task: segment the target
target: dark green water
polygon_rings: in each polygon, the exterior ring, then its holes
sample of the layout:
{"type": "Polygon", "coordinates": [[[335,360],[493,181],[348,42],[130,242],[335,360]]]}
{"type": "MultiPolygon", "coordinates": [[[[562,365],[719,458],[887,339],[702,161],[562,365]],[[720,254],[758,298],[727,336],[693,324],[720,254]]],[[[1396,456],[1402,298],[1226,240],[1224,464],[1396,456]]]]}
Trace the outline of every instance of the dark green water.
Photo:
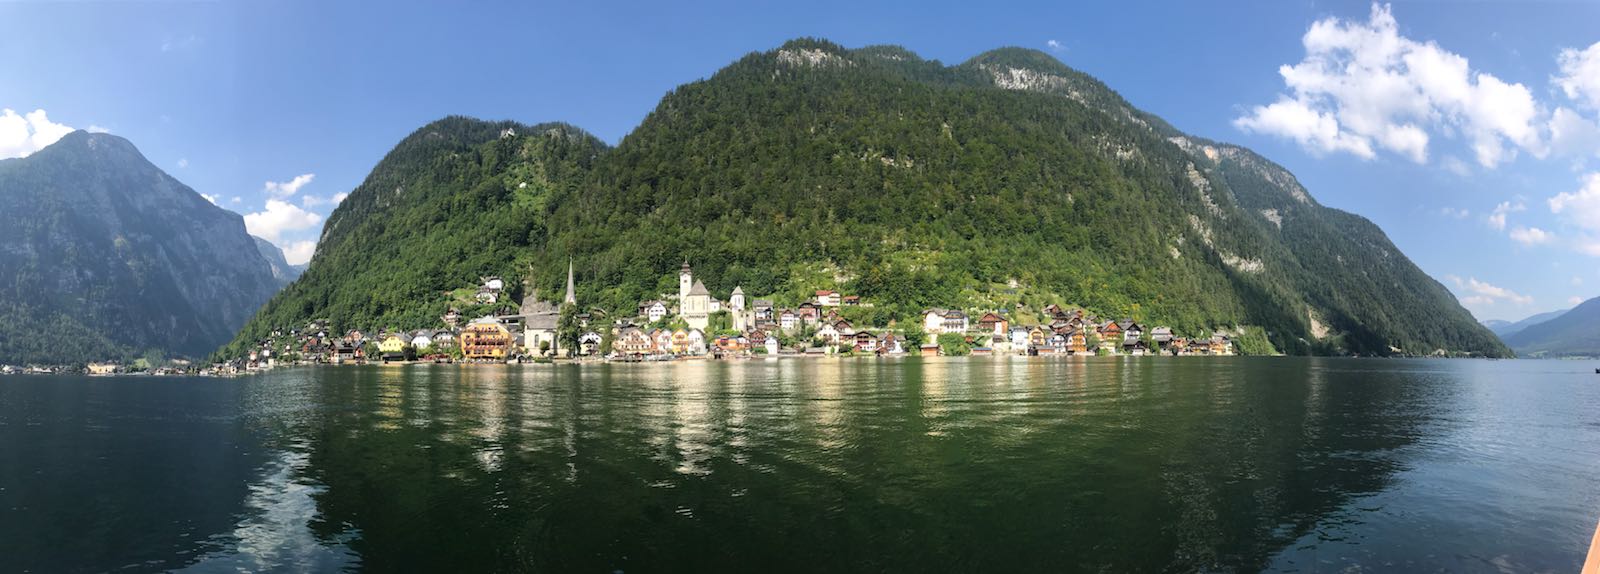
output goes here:
{"type": "Polygon", "coordinates": [[[0,572],[357,570],[453,572],[864,571],[923,572],[1033,571],[1576,571],[1600,513],[1600,377],[1589,362],[1198,358],[1000,360],[796,360],[732,363],[499,367],[443,366],[294,369],[243,379],[0,377],[0,572]]]}

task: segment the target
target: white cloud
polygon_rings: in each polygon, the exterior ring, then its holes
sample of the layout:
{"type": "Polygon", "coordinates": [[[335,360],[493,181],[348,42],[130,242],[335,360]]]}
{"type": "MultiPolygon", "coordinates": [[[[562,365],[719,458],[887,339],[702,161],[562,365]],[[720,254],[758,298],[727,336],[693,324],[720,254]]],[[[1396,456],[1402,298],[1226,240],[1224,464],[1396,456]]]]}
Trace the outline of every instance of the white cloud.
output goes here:
{"type": "Polygon", "coordinates": [[[1051,39],[1046,42],[1047,47],[1053,52],[1059,52],[1065,49],[1065,47],[1059,40],[1051,39]]]}
{"type": "Polygon", "coordinates": [[[0,113],[0,159],[25,157],[57,141],[74,130],[71,126],[53,122],[49,119],[45,110],[39,108],[22,116],[10,109],[2,109],[0,113]]]}
{"type": "Polygon", "coordinates": [[[214,205],[219,205],[219,200],[218,196],[205,194],[202,193],[201,196],[214,205]]]}
{"type": "Polygon", "coordinates": [[[1578,251],[1593,256],[1600,257],[1600,171],[1586,174],[1582,179],[1583,183],[1579,190],[1572,192],[1564,192],[1548,199],[1548,204],[1551,212],[1561,217],[1565,222],[1583,230],[1583,234],[1572,242],[1572,247],[1578,251]]]}
{"type": "Polygon", "coordinates": [[[314,180],[316,174],[306,173],[295,177],[289,181],[285,182],[275,182],[269,181],[265,183],[263,191],[272,197],[279,198],[288,198],[298,193],[300,189],[314,180]]]}
{"type": "Polygon", "coordinates": [[[313,255],[316,247],[316,241],[292,241],[279,246],[284,254],[286,262],[292,265],[300,265],[308,262],[313,255]]]}
{"type": "Polygon", "coordinates": [[[341,192],[325,198],[320,196],[308,195],[302,196],[302,205],[307,208],[317,207],[323,205],[337,205],[343,201],[349,194],[341,192]]]}
{"type": "Polygon", "coordinates": [[[1582,188],[1575,192],[1565,192],[1550,198],[1547,203],[1552,213],[1564,216],[1568,222],[1590,231],[1600,232],[1600,171],[1584,175],[1582,188]]]}
{"type": "Polygon", "coordinates": [[[1470,216],[1470,211],[1464,208],[1459,208],[1445,207],[1440,210],[1440,214],[1448,218],[1459,219],[1465,219],[1470,216]]]}
{"type": "Polygon", "coordinates": [[[111,129],[96,125],[92,124],[84,129],[91,133],[111,133],[111,129]]]}
{"type": "Polygon", "coordinates": [[[189,165],[189,160],[186,158],[180,158],[177,162],[177,167],[181,169],[186,169],[189,165]]]}
{"type": "Polygon", "coordinates": [[[1584,302],[1585,300],[1584,298],[1577,296],[1573,296],[1568,298],[1567,303],[1572,306],[1578,305],[1584,302]]]}
{"type": "Polygon", "coordinates": [[[1553,153],[1566,156],[1586,156],[1590,154],[1600,155],[1600,125],[1565,107],[1558,107],[1553,113],[1548,125],[1550,136],[1549,147],[1553,153]]]}
{"type": "Polygon", "coordinates": [[[1552,81],[1568,98],[1582,103],[1593,109],[1600,109],[1600,41],[1582,50],[1569,48],[1562,51],[1558,57],[1559,74],[1553,77],[1552,81]]]}
{"type": "Polygon", "coordinates": [[[242,197],[238,196],[234,196],[231,200],[231,203],[238,204],[242,202],[242,197]]]}
{"type": "Polygon", "coordinates": [[[1457,297],[1465,304],[1472,304],[1485,305],[1500,301],[1507,301],[1521,306],[1533,303],[1533,297],[1521,295],[1511,290],[1480,281],[1474,278],[1463,279],[1457,276],[1446,276],[1461,289],[1471,294],[1466,297],[1457,297]]]}
{"type": "Polygon", "coordinates": [[[1536,227],[1523,227],[1519,226],[1511,231],[1509,235],[1512,240],[1527,246],[1537,245],[1547,243],[1555,238],[1552,234],[1536,227]]]}
{"type": "Polygon", "coordinates": [[[1486,216],[1486,220],[1490,227],[1501,231],[1505,230],[1507,223],[1506,221],[1508,213],[1526,211],[1526,204],[1520,199],[1514,203],[1510,202],[1502,202],[1495,207],[1490,215],[1486,216]]]}
{"type": "Polygon", "coordinates": [[[1389,6],[1373,4],[1366,23],[1329,18],[1315,22],[1302,38],[1306,54],[1301,63],[1279,67],[1288,92],[1272,105],[1254,107],[1233,123],[1241,130],[1290,138],[1316,154],[1347,152],[1367,160],[1376,156],[1376,150],[1386,150],[1421,164],[1427,161],[1432,132],[1465,137],[1480,164],[1490,168],[1514,157],[1518,148],[1540,156],[1546,151],[1540,137],[1540,109],[1529,88],[1471,69],[1467,59],[1429,42],[1421,42],[1401,36],[1389,6]]]}
{"type": "Polygon", "coordinates": [[[1572,276],[1569,283],[1573,286],[1581,286],[1584,281],[1581,277],[1577,276],[1572,276]]]}
{"type": "Polygon", "coordinates": [[[248,233],[278,243],[284,233],[311,228],[323,222],[321,216],[284,201],[273,199],[267,199],[264,211],[243,215],[248,233]]]}

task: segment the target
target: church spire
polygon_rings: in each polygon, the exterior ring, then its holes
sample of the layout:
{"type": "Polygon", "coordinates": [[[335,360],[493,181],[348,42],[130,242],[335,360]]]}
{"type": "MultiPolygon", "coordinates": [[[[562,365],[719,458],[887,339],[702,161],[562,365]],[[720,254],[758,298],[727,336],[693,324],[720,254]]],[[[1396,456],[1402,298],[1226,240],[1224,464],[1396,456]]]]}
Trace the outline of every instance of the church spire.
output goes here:
{"type": "Polygon", "coordinates": [[[573,265],[571,258],[569,256],[569,266],[565,299],[564,300],[564,304],[571,305],[576,305],[575,290],[575,283],[573,265]]]}

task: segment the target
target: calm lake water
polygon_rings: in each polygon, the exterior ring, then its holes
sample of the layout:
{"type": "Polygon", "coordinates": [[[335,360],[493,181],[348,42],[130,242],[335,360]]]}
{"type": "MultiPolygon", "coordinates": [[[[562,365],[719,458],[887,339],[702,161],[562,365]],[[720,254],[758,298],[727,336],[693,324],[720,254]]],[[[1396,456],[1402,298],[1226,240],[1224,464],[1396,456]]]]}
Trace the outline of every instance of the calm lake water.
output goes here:
{"type": "Polygon", "coordinates": [[[437,366],[290,369],[241,379],[0,377],[0,571],[556,571],[567,572],[746,571],[1349,571],[1576,572],[1600,514],[1600,379],[1594,362],[1380,360],[1271,358],[997,359],[809,360],[505,367],[437,366]]]}

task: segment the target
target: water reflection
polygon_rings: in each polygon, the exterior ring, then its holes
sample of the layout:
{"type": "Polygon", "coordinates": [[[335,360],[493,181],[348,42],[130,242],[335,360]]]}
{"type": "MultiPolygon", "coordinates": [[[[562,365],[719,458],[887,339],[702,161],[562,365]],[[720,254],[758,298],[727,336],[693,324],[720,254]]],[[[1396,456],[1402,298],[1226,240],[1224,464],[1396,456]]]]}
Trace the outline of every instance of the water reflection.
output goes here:
{"type": "Polygon", "coordinates": [[[335,571],[359,565],[359,559],[343,545],[347,541],[359,537],[359,531],[347,530],[332,538],[318,538],[309,526],[318,516],[314,497],[323,493],[325,488],[302,478],[311,457],[292,446],[264,468],[262,479],[250,485],[241,520],[230,533],[207,540],[207,544],[221,548],[202,555],[193,563],[179,570],[185,572],[335,571]]]}
{"type": "MultiPolygon", "coordinates": [[[[182,510],[199,535],[167,554],[104,553],[121,561],[58,570],[103,569],[154,556],[150,569],[186,564],[190,570],[653,571],[1047,571],[1556,570],[1574,568],[1600,504],[1600,491],[1589,477],[1600,471],[1600,390],[1568,373],[1539,371],[1522,363],[1260,359],[996,359],[807,360],[525,367],[425,366],[290,370],[250,379],[194,407],[195,412],[237,413],[208,421],[232,433],[247,456],[220,459],[218,476],[240,476],[221,511],[227,526],[194,507],[182,510]]],[[[0,385],[0,439],[6,447],[44,435],[18,433],[19,413],[51,410],[0,385]]],[[[98,416],[62,417],[88,428],[165,428],[172,413],[145,413],[134,423],[114,422],[131,411],[100,398],[98,416]]],[[[0,473],[0,501],[18,505],[18,489],[34,497],[46,487],[10,470],[0,473]]],[[[27,551],[33,569],[67,559],[0,539],[0,550],[27,551]]],[[[0,533],[42,544],[47,537],[0,519],[0,533]]],[[[106,440],[90,431],[52,444],[59,448],[106,440]]],[[[51,457],[34,447],[3,459],[10,463],[51,457]]],[[[148,443],[121,446],[149,457],[148,443]]]]}

